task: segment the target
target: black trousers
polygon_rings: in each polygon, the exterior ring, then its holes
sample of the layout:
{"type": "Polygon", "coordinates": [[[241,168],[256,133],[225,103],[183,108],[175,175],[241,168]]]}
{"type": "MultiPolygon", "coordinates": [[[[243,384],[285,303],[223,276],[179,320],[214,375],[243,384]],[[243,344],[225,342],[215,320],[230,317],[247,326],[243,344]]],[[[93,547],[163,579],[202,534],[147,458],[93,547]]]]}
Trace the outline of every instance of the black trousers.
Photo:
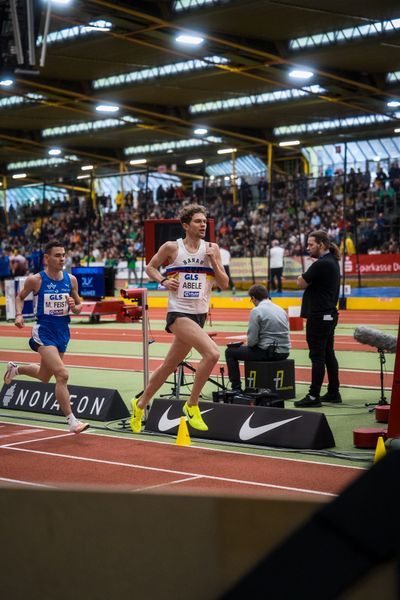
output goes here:
{"type": "Polygon", "coordinates": [[[289,353],[283,354],[274,353],[272,354],[266,350],[258,347],[249,347],[245,344],[240,346],[232,346],[227,348],[225,352],[225,356],[228,372],[228,377],[230,381],[232,389],[241,389],[241,383],[239,361],[272,361],[285,360],[289,355],[289,353]]]}
{"type": "Polygon", "coordinates": [[[322,316],[316,317],[312,316],[307,318],[306,327],[306,338],[309,350],[309,355],[312,365],[312,376],[309,394],[312,396],[319,397],[324,378],[326,368],[328,379],[328,392],[334,394],[338,392],[340,387],[339,376],[339,368],[334,349],[334,333],[338,320],[338,316],[334,315],[332,320],[324,320],[322,316]]]}
{"type": "Polygon", "coordinates": [[[278,292],[282,292],[282,281],[283,267],[279,267],[281,268],[271,268],[271,290],[275,292],[275,288],[278,292]]]}

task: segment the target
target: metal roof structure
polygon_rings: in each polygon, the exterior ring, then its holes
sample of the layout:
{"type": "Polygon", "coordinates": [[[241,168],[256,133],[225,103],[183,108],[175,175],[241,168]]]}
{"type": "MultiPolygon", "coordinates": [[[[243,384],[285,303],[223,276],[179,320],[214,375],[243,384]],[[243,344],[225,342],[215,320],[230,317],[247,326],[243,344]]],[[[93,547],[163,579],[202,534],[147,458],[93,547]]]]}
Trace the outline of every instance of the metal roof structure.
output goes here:
{"type": "Polygon", "coordinates": [[[43,179],[72,184],[84,166],[93,165],[99,174],[117,174],[122,168],[130,168],[129,160],[143,156],[154,169],[161,164],[182,173],[202,174],[207,166],[222,162],[219,149],[235,147],[237,156],[257,156],[266,163],[268,144],[272,144],[274,159],[299,156],[302,147],[396,137],[400,129],[400,5],[395,0],[323,0],[160,0],[156,1],[70,0],[0,0],[0,174],[9,176],[23,170],[31,181],[43,179]],[[202,39],[196,46],[177,41],[178,37],[190,34],[202,39]],[[300,145],[282,148],[278,144],[296,138],[300,145]],[[204,163],[187,165],[185,160],[202,157],[204,163]],[[194,133],[199,128],[208,129],[204,134],[194,133]],[[103,104],[103,113],[95,109],[103,104]]]}

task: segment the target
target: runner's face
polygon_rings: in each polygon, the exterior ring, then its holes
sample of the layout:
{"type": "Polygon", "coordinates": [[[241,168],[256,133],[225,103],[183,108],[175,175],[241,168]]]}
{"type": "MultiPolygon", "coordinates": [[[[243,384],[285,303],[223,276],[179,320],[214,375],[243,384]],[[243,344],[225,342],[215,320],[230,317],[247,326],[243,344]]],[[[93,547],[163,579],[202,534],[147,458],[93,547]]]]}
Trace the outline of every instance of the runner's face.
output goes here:
{"type": "Polygon", "coordinates": [[[195,213],[192,218],[191,222],[189,224],[185,224],[186,226],[185,228],[188,233],[195,237],[204,238],[206,233],[207,224],[207,220],[206,216],[202,213],[195,213]]]}
{"type": "Polygon", "coordinates": [[[54,270],[62,270],[64,265],[65,257],[65,251],[63,247],[53,247],[47,255],[45,255],[47,259],[47,265],[49,269],[54,270]]]}

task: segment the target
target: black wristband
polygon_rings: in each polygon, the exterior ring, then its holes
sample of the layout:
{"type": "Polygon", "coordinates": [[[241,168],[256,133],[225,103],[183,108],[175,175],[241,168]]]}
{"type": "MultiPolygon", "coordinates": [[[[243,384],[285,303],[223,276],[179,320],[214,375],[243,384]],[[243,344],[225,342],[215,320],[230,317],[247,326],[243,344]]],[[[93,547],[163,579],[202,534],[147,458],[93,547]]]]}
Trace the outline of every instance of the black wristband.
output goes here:
{"type": "Polygon", "coordinates": [[[168,280],[168,277],[166,277],[164,278],[160,281],[161,286],[164,282],[164,281],[168,280]]]}

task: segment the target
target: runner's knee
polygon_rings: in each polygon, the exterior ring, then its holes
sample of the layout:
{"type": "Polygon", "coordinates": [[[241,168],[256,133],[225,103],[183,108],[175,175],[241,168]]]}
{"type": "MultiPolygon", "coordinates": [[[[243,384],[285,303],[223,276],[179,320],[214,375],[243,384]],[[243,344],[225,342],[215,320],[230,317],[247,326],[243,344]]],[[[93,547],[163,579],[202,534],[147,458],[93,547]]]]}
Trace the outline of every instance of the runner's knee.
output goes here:
{"type": "Polygon", "coordinates": [[[55,378],[57,383],[65,383],[65,385],[68,381],[69,375],[67,369],[63,366],[58,368],[57,368],[54,373],[55,378]]]}

